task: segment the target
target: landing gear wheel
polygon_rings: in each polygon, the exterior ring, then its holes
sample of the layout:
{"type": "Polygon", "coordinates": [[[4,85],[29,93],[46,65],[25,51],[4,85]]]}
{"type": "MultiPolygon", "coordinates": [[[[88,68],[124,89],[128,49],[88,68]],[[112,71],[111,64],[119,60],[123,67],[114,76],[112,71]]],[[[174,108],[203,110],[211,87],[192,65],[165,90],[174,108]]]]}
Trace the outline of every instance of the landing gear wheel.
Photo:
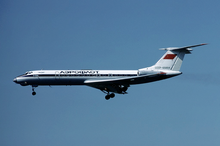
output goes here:
{"type": "Polygon", "coordinates": [[[35,93],[34,89],[39,86],[37,85],[32,85],[32,92],[33,90],[32,94],[33,96],[36,95],[36,91],[35,93]]]}
{"type": "Polygon", "coordinates": [[[107,100],[109,100],[111,98],[110,95],[106,95],[105,98],[107,100]]]}
{"type": "Polygon", "coordinates": [[[114,92],[113,94],[112,92],[109,96],[112,98],[116,97],[115,96],[114,92]]]}
{"type": "Polygon", "coordinates": [[[32,93],[33,96],[37,94],[36,93],[34,90],[32,93]]]}
{"type": "Polygon", "coordinates": [[[115,97],[115,94],[113,93],[109,94],[109,92],[105,97],[106,100],[110,100],[108,99],[113,98],[115,97]]]}

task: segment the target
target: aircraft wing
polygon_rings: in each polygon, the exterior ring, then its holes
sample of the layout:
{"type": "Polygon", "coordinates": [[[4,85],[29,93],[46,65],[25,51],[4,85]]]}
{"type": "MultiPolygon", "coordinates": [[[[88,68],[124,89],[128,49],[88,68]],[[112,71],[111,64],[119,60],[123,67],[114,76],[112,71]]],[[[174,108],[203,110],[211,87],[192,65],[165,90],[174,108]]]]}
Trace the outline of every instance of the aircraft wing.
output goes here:
{"type": "Polygon", "coordinates": [[[131,77],[127,77],[114,79],[98,80],[86,80],[84,83],[89,86],[92,87],[102,90],[102,91],[111,92],[122,94],[125,94],[128,87],[132,84],[143,83],[150,79],[151,77],[159,75],[157,74],[150,74],[152,75],[147,75],[131,77]]]}

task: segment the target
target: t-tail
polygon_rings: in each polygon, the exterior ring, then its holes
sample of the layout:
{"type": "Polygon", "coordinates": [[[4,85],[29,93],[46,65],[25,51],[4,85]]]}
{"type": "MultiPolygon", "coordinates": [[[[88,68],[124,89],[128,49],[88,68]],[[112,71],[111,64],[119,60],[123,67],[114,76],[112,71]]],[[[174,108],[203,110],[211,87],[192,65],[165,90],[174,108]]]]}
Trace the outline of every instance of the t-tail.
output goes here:
{"type": "Polygon", "coordinates": [[[176,48],[164,48],[159,50],[167,50],[167,51],[154,66],[149,67],[154,70],[166,70],[179,71],[181,67],[185,54],[191,54],[192,49],[191,48],[205,45],[207,44],[198,44],[200,45],[195,45],[191,46],[176,48]]]}

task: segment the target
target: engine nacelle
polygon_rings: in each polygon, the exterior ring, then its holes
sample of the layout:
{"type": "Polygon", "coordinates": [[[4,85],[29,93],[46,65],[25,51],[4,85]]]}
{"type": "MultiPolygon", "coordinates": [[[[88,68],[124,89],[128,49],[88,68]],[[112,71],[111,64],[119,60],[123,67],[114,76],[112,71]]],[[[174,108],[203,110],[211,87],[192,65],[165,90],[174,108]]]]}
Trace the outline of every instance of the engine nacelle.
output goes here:
{"type": "Polygon", "coordinates": [[[138,74],[141,75],[154,74],[158,72],[156,71],[154,71],[148,68],[143,68],[138,70],[138,74]]]}

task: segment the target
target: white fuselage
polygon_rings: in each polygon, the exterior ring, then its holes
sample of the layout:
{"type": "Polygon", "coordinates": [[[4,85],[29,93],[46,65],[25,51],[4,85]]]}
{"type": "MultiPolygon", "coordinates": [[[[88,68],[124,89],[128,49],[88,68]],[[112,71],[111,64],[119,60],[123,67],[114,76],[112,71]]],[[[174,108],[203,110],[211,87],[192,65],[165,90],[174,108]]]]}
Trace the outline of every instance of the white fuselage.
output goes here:
{"type": "Polygon", "coordinates": [[[14,79],[14,82],[18,83],[24,86],[29,85],[37,85],[35,86],[42,85],[85,85],[85,81],[96,80],[94,81],[105,80],[112,80],[122,78],[131,78],[129,79],[135,78],[139,76],[145,75],[149,75],[153,74],[154,76],[151,77],[146,80],[142,80],[137,82],[134,81],[129,84],[132,84],[145,83],[149,82],[163,79],[167,78],[181,74],[181,72],[177,71],[169,71],[165,74],[163,71],[164,75],[161,71],[152,71],[144,72],[144,75],[142,70],[37,70],[35,71],[31,71],[27,72],[23,75],[19,76],[14,79]],[[163,78],[160,78],[162,74],[163,78]]]}
{"type": "Polygon", "coordinates": [[[84,81],[87,80],[94,80],[111,79],[127,77],[137,76],[138,71],[136,70],[110,70],[38,70],[36,71],[31,71],[27,72],[23,75],[19,76],[18,77],[14,79],[14,81],[22,85],[84,85],[84,81]]]}

